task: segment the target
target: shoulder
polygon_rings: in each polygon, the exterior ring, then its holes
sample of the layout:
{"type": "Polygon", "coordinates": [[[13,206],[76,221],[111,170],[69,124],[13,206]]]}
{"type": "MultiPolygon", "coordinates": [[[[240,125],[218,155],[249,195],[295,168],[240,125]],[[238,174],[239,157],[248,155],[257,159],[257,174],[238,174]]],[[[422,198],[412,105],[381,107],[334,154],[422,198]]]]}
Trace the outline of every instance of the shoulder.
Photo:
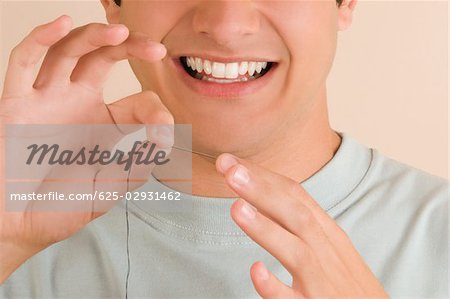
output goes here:
{"type": "Polygon", "coordinates": [[[342,133],[343,141],[336,155],[336,162],[328,168],[334,168],[333,176],[339,175],[339,185],[349,185],[347,195],[334,210],[333,214],[337,216],[349,209],[357,211],[366,211],[371,214],[382,213],[394,213],[407,218],[417,216],[418,211],[425,212],[431,209],[437,213],[445,214],[447,203],[449,198],[450,184],[447,179],[433,175],[422,170],[392,158],[386,155],[376,148],[372,148],[360,142],[355,138],[346,133],[342,133]]]}
{"type": "Polygon", "coordinates": [[[450,185],[447,179],[439,177],[387,156],[376,149],[371,149],[372,155],[370,166],[364,178],[353,195],[353,205],[350,210],[354,209],[367,222],[381,228],[396,238],[403,238],[407,235],[414,236],[414,239],[421,239],[420,243],[429,242],[435,244],[439,243],[444,251],[446,242],[448,219],[448,208],[450,185]]]}
{"type": "Polygon", "coordinates": [[[404,203],[415,204],[419,206],[433,203],[441,206],[447,204],[449,196],[450,184],[447,179],[433,175],[427,172],[407,164],[394,159],[385,155],[376,149],[372,149],[372,160],[370,170],[367,179],[370,181],[371,189],[382,191],[385,195],[399,200],[404,203]]]}
{"type": "Polygon", "coordinates": [[[357,157],[362,155],[366,156],[365,170],[355,187],[348,196],[337,205],[332,212],[335,217],[350,233],[358,235],[365,233],[376,235],[383,231],[384,241],[400,244],[400,240],[406,241],[407,236],[411,236],[410,241],[414,240],[414,249],[419,247],[426,248],[428,244],[439,245],[439,250],[443,254],[446,249],[446,239],[448,228],[448,208],[450,185],[448,180],[431,174],[400,161],[394,159],[384,154],[376,148],[370,148],[347,136],[352,140],[352,148],[358,149],[351,151],[352,157],[346,160],[346,167],[352,167],[351,165],[357,163],[357,157]]]}
{"type": "Polygon", "coordinates": [[[372,156],[370,166],[364,178],[353,195],[353,203],[342,216],[342,222],[355,241],[355,244],[391,295],[400,297],[408,296],[426,298],[443,297],[447,292],[446,280],[448,251],[448,206],[450,185],[447,179],[436,176],[384,155],[378,149],[370,149],[372,156]]]}

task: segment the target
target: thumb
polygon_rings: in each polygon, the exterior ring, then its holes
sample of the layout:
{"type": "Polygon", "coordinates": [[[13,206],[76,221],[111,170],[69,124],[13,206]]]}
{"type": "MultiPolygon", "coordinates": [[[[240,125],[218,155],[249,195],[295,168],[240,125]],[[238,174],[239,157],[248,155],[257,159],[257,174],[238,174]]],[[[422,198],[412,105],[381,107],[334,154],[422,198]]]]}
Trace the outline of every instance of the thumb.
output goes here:
{"type": "MultiPolygon", "coordinates": [[[[119,130],[125,135],[132,133],[140,129],[146,125],[152,125],[147,128],[147,136],[156,140],[158,137],[162,139],[169,137],[173,132],[174,117],[163,103],[158,95],[151,91],[142,91],[142,92],[132,95],[108,105],[107,107],[115,124],[117,125],[119,130]]],[[[160,142],[162,144],[168,142],[160,142]]]]}

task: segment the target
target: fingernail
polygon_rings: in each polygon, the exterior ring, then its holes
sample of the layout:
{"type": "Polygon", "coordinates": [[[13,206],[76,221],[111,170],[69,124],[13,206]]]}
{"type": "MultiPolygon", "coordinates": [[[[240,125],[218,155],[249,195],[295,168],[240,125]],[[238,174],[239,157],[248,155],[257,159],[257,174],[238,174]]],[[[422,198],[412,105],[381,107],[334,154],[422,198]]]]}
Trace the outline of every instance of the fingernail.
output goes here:
{"type": "Polygon", "coordinates": [[[165,126],[155,126],[152,131],[152,136],[154,140],[158,145],[163,147],[168,148],[173,146],[174,140],[173,132],[169,127],[165,126]]]}
{"type": "Polygon", "coordinates": [[[237,164],[238,164],[238,162],[233,156],[229,155],[224,155],[226,156],[222,156],[220,160],[220,167],[223,173],[224,172],[225,172],[233,166],[237,164]]]}
{"type": "Polygon", "coordinates": [[[269,278],[269,273],[267,269],[264,264],[261,263],[261,267],[259,273],[259,278],[264,281],[267,281],[269,278]]]}
{"type": "Polygon", "coordinates": [[[240,185],[244,185],[248,183],[250,178],[249,177],[248,171],[244,166],[240,165],[238,165],[233,175],[233,181],[238,184],[240,185]]]}
{"type": "Polygon", "coordinates": [[[241,208],[241,212],[242,216],[250,220],[255,218],[256,214],[256,208],[249,204],[250,203],[244,202],[241,208]]]}

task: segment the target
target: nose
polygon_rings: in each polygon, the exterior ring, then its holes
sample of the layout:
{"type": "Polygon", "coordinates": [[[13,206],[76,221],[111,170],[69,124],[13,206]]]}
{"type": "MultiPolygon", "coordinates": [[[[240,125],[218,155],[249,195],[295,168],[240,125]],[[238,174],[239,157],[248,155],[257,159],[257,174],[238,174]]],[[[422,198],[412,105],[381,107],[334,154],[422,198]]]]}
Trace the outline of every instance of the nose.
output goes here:
{"type": "Polygon", "coordinates": [[[226,45],[238,40],[246,36],[252,35],[256,33],[260,30],[260,16],[252,1],[246,0],[203,0],[197,7],[193,19],[193,28],[195,32],[205,35],[220,45],[226,45]]]}

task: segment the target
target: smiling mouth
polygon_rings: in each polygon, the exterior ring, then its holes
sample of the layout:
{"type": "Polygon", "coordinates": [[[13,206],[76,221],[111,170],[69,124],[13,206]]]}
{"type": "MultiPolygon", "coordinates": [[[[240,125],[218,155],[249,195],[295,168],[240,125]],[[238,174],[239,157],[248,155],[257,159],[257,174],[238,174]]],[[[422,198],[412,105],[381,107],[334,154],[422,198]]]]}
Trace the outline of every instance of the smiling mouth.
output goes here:
{"type": "Polygon", "coordinates": [[[274,62],[262,61],[247,61],[224,63],[211,61],[197,57],[180,56],[180,61],[185,71],[192,77],[199,80],[223,84],[241,82],[246,82],[256,80],[264,76],[272,69],[274,62]]]}

